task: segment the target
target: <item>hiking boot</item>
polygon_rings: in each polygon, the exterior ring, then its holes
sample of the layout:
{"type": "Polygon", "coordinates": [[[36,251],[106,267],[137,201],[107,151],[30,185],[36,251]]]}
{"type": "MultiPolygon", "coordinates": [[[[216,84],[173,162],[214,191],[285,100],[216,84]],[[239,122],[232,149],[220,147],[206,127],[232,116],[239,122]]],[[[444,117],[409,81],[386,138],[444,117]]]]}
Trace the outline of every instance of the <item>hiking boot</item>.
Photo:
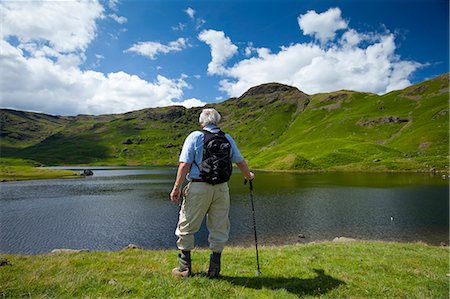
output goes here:
{"type": "Polygon", "coordinates": [[[213,252],[210,256],[210,262],[208,272],[207,274],[209,278],[217,278],[219,277],[220,269],[220,265],[221,253],[213,252]]]}
{"type": "Polygon", "coordinates": [[[174,268],[172,271],[172,275],[175,277],[187,277],[191,275],[191,258],[190,251],[180,251],[182,252],[178,254],[178,259],[179,263],[178,267],[174,268]]]}

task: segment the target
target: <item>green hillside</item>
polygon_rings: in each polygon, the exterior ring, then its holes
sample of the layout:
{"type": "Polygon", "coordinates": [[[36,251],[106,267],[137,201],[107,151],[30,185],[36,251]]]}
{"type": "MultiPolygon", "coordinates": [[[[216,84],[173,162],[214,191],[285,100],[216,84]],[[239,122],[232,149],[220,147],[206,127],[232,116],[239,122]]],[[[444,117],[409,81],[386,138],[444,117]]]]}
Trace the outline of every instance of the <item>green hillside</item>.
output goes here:
{"type": "MultiPolygon", "coordinates": [[[[285,170],[421,171],[448,171],[449,127],[449,74],[444,74],[431,80],[380,96],[375,94],[343,90],[330,93],[307,95],[293,87],[276,83],[269,83],[251,88],[239,98],[232,98],[221,103],[206,105],[215,108],[223,115],[222,129],[232,135],[252,167],[262,169],[285,170]]],[[[74,164],[103,165],[175,165],[184,139],[192,131],[198,129],[198,116],[202,108],[172,107],[145,109],[122,114],[94,116],[83,115],[73,116],[56,116],[5,109],[0,110],[1,138],[1,157],[26,159],[47,165],[74,164]]]]}

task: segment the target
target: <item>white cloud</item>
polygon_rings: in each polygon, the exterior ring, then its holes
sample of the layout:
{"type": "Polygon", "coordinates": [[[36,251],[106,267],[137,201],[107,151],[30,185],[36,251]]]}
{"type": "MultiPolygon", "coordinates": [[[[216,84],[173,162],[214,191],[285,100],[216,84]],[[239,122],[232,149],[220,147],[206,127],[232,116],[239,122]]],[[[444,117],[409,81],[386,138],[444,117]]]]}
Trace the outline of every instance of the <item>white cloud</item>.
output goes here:
{"type": "Polygon", "coordinates": [[[312,35],[323,43],[334,39],[337,30],[346,29],[348,25],[346,21],[341,18],[341,10],[338,8],[331,8],[325,12],[317,14],[314,10],[309,11],[305,14],[298,17],[298,23],[300,27],[305,35],[312,35]]]}
{"type": "Polygon", "coordinates": [[[37,111],[55,114],[71,115],[81,113],[89,114],[120,113],[150,107],[175,105],[174,99],[182,99],[183,91],[188,85],[182,78],[176,79],[169,79],[159,75],[154,82],[148,82],[136,76],[121,72],[105,74],[94,71],[82,71],[78,68],[62,66],[45,57],[33,58],[24,57],[22,51],[10,45],[4,41],[0,41],[3,52],[0,56],[0,65],[4,73],[0,78],[0,88],[2,92],[2,106],[18,109],[37,111]]]}
{"type": "Polygon", "coordinates": [[[37,44],[42,44],[42,41],[47,41],[50,47],[59,52],[85,51],[90,42],[95,38],[96,26],[96,19],[103,18],[103,7],[96,1],[48,1],[38,1],[34,2],[28,1],[6,1],[0,3],[0,18],[2,23],[1,38],[5,39],[11,36],[17,37],[21,43],[28,43],[33,42],[37,44]]]}
{"type": "MultiPolygon", "coordinates": [[[[119,113],[150,107],[174,105],[179,103],[183,96],[183,90],[191,87],[185,80],[185,75],[172,79],[159,75],[151,82],[142,79],[137,76],[120,71],[106,74],[91,70],[83,70],[79,67],[86,61],[85,51],[96,35],[96,21],[104,17],[103,8],[97,1],[82,1],[54,2],[0,2],[0,16],[2,20],[2,35],[0,41],[0,75],[1,107],[63,115],[119,113]],[[14,36],[19,42],[16,47],[7,41],[14,36]]],[[[186,47],[186,39],[180,39],[166,45],[171,50],[186,47]]],[[[201,103],[189,99],[185,105],[196,105],[201,103]]],[[[97,53],[94,65],[99,63],[103,56],[97,53]]],[[[117,5],[118,1],[110,1],[110,5],[117,5]]]]}
{"type": "Polygon", "coordinates": [[[126,17],[115,15],[117,14],[110,14],[109,17],[115,21],[120,24],[124,24],[128,21],[126,17]]]}
{"type": "Polygon", "coordinates": [[[183,106],[187,108],[196,107],[202,107],[207,104],[206,103],[199,100],[195,98],[190,98],[192,99],[188,99],[181,102],[175,102],[175,104],[183,106]]]}
{"type": "Polygon", "coordinates": [[[164,53],[165,54],[171,52],[175,52],[180,51],[187,47],[188,48],[187,39],[183,38],[178,38],[177,40],[173,41],[166,45],[156,42],[149,41],[145,42],[140,42],[134,45],[128,49],[123,52],[134,52],[147,57],[155,61],[157,55],[160,53],[164,53]]]}
{"type": "Polygon", "coordinates": [[[193,78],[200,79],[201,79],[201,75],[197,74],[193,76],[195,77],[193,78]]]}
{"type": "Polygon", "coordinates": [[[203,19],[200,18],[196,19],[196,30],[198,30],[207,22],[203,19]]]}
{"type": "Polygon", "coordinates": [[[108,2],[108,6],[111,10],[116,11],[118,10],[117,5],[119,4],[119,0],[109,0],[108,2]]]}
{"type": "Polygon", "coordinates": [[[251,87],[268,82],[278,82],[294,86],[307,93],[312,94],[322,92],[328,92],[345,89],[383,94],[393,90],[405,88],[411,84],[408,78],[412,73],[423,65],[417,62],[403,60],[395,54],[396,48],[394,35],[388,32],[380,33],[361,33],[349,27],[336,42],[327,44],[299,43],[281,47],[280,51],[272,53],[268,48],[255,48],[249,43],[244,53],[251,57],[240,60],[231,67],[223,66],[227,60],[235,51],[230,51],[231,40],[221,32],[210,30],[215,33],[213,38],[199,38],[210,46],[212,59],[208,67],[208,74],[224,76],[220,83],[220,89],[232,97],[239,96],[251,87]]]}
{"type": "Polygon", "coordinates": [[[204,30],[198,35],[198,39],[204,42],[210,46],[212,59],[208,66],[208,74],[224,74],[225,70],[224,65],[226,61],[237,53],[238,48],[233,44],[229,38],[225,36],[224,32],[220,31],[212,30],[204,30]]]}
{"type": "Polygon", "coordinates": [[[171,26],[172,30],[177,31],[182,31],[186,28],[186,24],[179,22],[177,26],[172,26],[172,28],[171,26]]]}
{"type": "Polygon", "coordinates": [[[188,7],[185,11],[188,16],[192,19],[196,18],[195,17],[195,10],[190,7],[188,7]]]}

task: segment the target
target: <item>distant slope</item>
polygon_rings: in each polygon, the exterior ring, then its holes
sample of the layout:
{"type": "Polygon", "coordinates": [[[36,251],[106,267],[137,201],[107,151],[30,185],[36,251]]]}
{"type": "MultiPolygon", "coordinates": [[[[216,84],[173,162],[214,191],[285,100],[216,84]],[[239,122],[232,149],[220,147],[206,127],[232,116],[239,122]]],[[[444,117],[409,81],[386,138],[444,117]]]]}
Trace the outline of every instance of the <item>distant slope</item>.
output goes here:
{"type": "MultiPolygon", "coordinates": [[[[445,74],[433,79],[381,96],[369,93],[346,91],[312,95],[306,95],[294,87],[276,83],[269,83],[251,88],[239,98],[232,98],[224,102],[206,106],[216,108],[223,116],[222,129],[233,136],[253,168],[287,170],[359,170],[366,171],[407,170],[448,170],[449,122],[449,75],[445,74]]],[[[3,109],[0,111],[1,131],[1,156],[28,159],[47,164],[175,165],[184,139],[192,131],[198,129],[198,116],[202,108],[172,107],[145,109],[122,114],[94,116],[56,116],[3,109]]]]}
{"type": "Polygon", "coordinates": [[[381,96],[365,93],[346,91],[313,95],[310,103],[303,113],[298,116],[290,128],[278,139],[277,144],[254,158],[253,164],[262,168],[285,169],[385,170],[429,170],[433,168],[444,170],[448,167],[449,126],[448,101],[449,97],[448,86],[448,73],[432,80],[381,96]]]}

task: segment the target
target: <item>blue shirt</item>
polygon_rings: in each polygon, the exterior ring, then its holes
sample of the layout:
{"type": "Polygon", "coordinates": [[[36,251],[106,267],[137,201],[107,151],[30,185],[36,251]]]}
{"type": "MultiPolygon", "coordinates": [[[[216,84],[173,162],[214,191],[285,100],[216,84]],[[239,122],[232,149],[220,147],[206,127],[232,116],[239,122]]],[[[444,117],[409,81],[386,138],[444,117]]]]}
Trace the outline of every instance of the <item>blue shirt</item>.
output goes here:
{"type": "MultiPolygon", "coordinates": [[[[199,165],[201,164],[203,156],[203,150],[204,134],[200,131],[194,131],[187,137],[185,141],[178,161],[191,164],[191,168],[189,173],[187,176],[187,180],[196,179],[200,179],[200,174],[199,165]]],[[[232,163],[239,163],[244,160],[237,147],[235,142],[231,136],[225,133],[225,136],[231,144],[231,150],[230,157],[232,163]]],[[[206,125],[203,129],[213,133],[219,132],[219,128],[213,125],[206,125]]]]}

